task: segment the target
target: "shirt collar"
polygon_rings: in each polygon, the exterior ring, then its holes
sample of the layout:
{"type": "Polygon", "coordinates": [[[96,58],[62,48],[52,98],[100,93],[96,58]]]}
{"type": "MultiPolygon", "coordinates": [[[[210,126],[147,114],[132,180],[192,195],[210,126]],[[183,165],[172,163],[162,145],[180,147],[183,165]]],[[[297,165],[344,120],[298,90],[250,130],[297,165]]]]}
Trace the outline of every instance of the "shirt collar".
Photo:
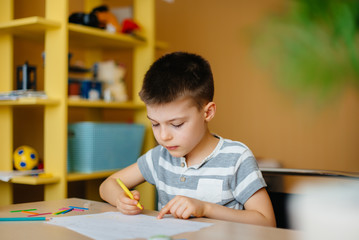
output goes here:
{"type": "MultiPolygon", "coordinates": [[[[207,162],[215,156],[216,156],[218,152],[221,148],[223,144],[224,141],[223,138],[217,135],[213,134],[215,137],[219,138],[219,141],[217,145],[213,151],[200,163],[196,165],[191,166],[190,168],[197,169],[198,169],[204,165],[207,162]]],[[[187,167],[186,161],[185,157],[181,157],[181,165],[182,163],[186,164],[187,167]]]]}

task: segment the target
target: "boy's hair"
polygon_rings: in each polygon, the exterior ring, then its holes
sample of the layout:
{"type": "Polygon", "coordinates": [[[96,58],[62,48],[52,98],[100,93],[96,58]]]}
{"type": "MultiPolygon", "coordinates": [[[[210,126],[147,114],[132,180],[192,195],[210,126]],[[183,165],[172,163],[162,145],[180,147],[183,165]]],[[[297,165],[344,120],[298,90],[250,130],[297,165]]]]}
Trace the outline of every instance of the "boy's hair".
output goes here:
{"type": "Polygon", "coordinates": [[[174,52],[163,56],[153,63],[152,65],[145,75],[142,88],[139,94],[140,98],[147,104],[162,104],[171,102],[183,96],[189,96],[193,98],[198,108],[200,108],[207,103],[213,101],[214,91],[214,86],[213,77],[210,65],[205,59],[198,55],[184,52],[174,52]]]}

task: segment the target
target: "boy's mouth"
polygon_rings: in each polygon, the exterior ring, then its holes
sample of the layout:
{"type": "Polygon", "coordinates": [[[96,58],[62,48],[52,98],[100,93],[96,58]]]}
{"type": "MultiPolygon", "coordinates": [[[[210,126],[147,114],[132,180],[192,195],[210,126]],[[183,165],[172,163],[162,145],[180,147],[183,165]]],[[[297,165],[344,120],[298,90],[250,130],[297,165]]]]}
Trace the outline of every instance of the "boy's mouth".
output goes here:
{"type": "Polygon", "coordinates": [[[166,149],[170,151],[176,150],[178,147],[179,146],[166,146],[166,149]]]}

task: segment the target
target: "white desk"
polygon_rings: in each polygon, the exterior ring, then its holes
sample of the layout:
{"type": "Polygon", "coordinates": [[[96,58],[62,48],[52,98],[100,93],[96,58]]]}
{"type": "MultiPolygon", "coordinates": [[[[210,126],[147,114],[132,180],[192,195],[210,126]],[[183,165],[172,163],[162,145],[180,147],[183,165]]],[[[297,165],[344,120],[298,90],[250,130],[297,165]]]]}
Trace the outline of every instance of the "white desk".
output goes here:
{"type": "MultiPolygon", "coordinates": [[[[248,240],[285,240],[296,239],[301,233],[297,231],[258,226],[222,221],[204,218],[195,218],[187,221],[197,221],[214,223],[215,224],[196,232],[185,233],[173,236],[173,239],[202,240],[223,240],[245,239],[248,240]]],[[[32,221],[30,222],[0,222],[0,239],[4,240],[13,239],[39,240],[46,239],[56,240],[71,239],[75,239],[79,240],[90,239],[73,231],[65,228],[39,222],[32,221]]],[[[75,206],[82,207],[85,203],[90,204],[89,210],[82,212],[70,212],[63,215],[50,216],[52,217],[71,216],[81,214],[89,214],[116,211],[116,208],[106,203],[92,201],[81,199],[72,198],[62,200],[38,202],[20,204],[16,204],[0,207],[0,217],[24,217],[25,213],[11,213],[12,210],[27,209],[37,209],[37,212],[55,212],[62,207],[75,206]]],[[[152,211],[144,210],[143,214],[156,215],[158,212],[152,211]]]]}

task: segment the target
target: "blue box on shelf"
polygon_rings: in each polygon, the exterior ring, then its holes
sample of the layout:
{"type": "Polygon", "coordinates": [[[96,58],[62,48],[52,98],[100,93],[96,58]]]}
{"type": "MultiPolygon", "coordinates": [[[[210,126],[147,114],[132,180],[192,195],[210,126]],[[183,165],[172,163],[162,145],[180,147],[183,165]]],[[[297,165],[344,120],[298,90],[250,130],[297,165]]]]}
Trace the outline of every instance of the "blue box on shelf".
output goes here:
{"type": "Polygon", "coordinates": [[[68,95],[79,95],[80,97],[84,99],[88,99],[90,98],[89,94],[91,90],[97,91],[99,98],[102,98],[102,82],[93,80],[85,79],[83,79],[69,78],[68,83],[68,95]]]}
{"type": "Polygon", "coordinates": [[[102,171],[120,169],[128,166],[136,162],[141,153],[143,143],[145,128],[143,125],[138,124],[114,123],[78,122],[80,123],[73,123],[68,125],[68,172],[75,172],[90,173],[98,171],[102,171]]]}
{"type": "Polygon", "coordinates": [[[94,81],[84,80],[86,81],[82,81],[81,86],[81,97],[87,99],[89,99],[89,93],[92,89],[93,90],[97,91],[101,99],[102,87],[102,83],[98,81],[94,81]]]}

